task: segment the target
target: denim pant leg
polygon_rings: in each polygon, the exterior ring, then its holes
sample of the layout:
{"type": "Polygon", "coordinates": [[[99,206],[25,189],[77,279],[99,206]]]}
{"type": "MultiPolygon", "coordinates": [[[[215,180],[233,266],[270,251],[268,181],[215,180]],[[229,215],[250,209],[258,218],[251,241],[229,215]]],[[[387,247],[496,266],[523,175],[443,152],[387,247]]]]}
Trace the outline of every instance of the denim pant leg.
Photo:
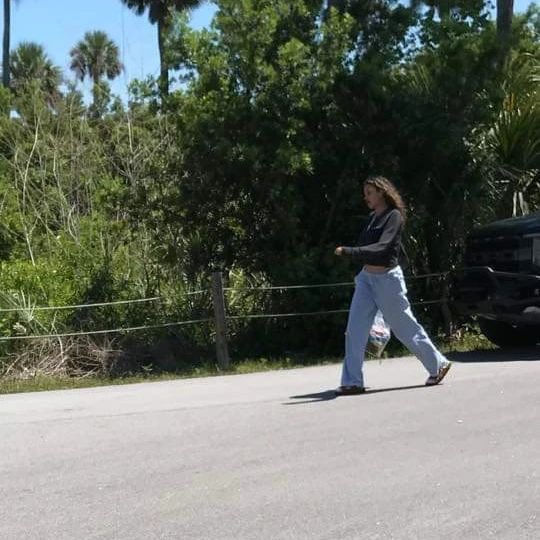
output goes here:
{"type": "Polygon", "coordinates": [[[430,375],[436,375],[441,365],[447,361],[434,345],[423,328],[414,317],[407,296],[407,289],[401,268],[397,267],[386,273],[373,276],[374,294],[377,304],[396,337],[414,354],[418,357],[430,375]]]}
{"type": "Polygon", "coordinates": [[[362,368],[369,334],[377,309],[372,293],[371,285],[364,272],[360,272],[355,279],[355,291],[351,303],[345,337],[345,356],[343,364],[341,382],[341,386],[364,386],[362,368]]]}

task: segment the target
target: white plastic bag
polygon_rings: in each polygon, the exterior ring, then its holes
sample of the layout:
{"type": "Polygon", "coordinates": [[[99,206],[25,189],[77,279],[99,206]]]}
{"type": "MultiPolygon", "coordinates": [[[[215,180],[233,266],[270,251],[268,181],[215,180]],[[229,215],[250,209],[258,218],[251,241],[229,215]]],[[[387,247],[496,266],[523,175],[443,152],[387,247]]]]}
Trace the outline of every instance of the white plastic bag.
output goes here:
{"type": "Polygon", "coordinates": [[[380,358],[391,336],[391,331],[380,310],[378,310],[371,328],[369,334],[367,348],[367,353],[376,358],[380,358]]]}

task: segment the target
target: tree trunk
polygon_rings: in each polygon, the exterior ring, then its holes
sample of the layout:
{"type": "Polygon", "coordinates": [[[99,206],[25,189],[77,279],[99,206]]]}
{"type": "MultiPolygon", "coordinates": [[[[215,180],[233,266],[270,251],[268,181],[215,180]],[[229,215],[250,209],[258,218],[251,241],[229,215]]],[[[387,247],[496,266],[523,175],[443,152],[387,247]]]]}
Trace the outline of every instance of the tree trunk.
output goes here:
{"type": "Polygon", "coordinates": [[[162,98],[168,96],[169,92],[169,81],[168,66],[165,57],[165,32],[167,28],[165,19],[158,19],[157,25],[158,33],[158,41],[160,60],[160,72],[159,85],[160,93],[162,98]]]}
{"type": "Polygon", "coordinates": [[[10,68],[9,64],[10,46],[10,16],[11,0],[4,0],[4,23],[3,46],[3,61],[2,68],[3,72],[2,77],[3,86],[7,88],[10,86],[10,68]]]}
{"type": "Polygon", "coordinates": [[[499,48],[499,61],[502,66],[507,56],[510,46],[511,31],[512,25],[514,0],[497,0],[497,29],[499,48]]]}
{"type": "Polygon", "coordinates": [[[450,7],[450,2],[446,0],[441,1],[437,2],[437,7],[440,19],[445,19],[449,17],[451,12],[450,7]]]}
{"type": "Polygon", "coordinates": [[[333,7],[334,7],[340,11],[343,11],[343,1],[341,0],[328,0],[327,3],[327,10],[329,10],[333,7]]]}
{"type": "Polygon", "coordinates": [[[93,98],[92,104],[89,111],[91,117],[96,119],[100,116],[98,112],[99,96],[99,82],[94,80],[92,90],[92,100],[93,98]]]}

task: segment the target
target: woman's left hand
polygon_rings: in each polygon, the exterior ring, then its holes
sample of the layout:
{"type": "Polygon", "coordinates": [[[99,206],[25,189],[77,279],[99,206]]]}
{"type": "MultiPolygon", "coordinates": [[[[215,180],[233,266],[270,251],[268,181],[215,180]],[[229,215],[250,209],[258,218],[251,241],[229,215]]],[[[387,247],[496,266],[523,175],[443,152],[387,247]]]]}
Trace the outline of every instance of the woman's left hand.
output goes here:
{"type": "Polygon", "coordinates": [[[335,255],[341,256],[343,253],[343,248],[342,246],[335,248],[335,255]]]}

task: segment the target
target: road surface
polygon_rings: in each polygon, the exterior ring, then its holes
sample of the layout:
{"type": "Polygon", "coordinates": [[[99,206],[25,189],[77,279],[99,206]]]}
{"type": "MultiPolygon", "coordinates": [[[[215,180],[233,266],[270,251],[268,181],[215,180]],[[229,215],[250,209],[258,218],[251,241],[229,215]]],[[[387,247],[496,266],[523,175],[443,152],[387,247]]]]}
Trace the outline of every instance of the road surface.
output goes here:
{"type": "Polygon", "coordinates": [[[152,539],[294,539],[540,539],[540,348],[509,357],[496,352],[459,355],[443,386],[425,388],[422,364],[412,358],[367,362],[366,375],[370,391],[364,395],[334,398],[329,390],[338,384],[339,365],[243,375],[74,390],[0,396],[0,540],[152,539]]]}

